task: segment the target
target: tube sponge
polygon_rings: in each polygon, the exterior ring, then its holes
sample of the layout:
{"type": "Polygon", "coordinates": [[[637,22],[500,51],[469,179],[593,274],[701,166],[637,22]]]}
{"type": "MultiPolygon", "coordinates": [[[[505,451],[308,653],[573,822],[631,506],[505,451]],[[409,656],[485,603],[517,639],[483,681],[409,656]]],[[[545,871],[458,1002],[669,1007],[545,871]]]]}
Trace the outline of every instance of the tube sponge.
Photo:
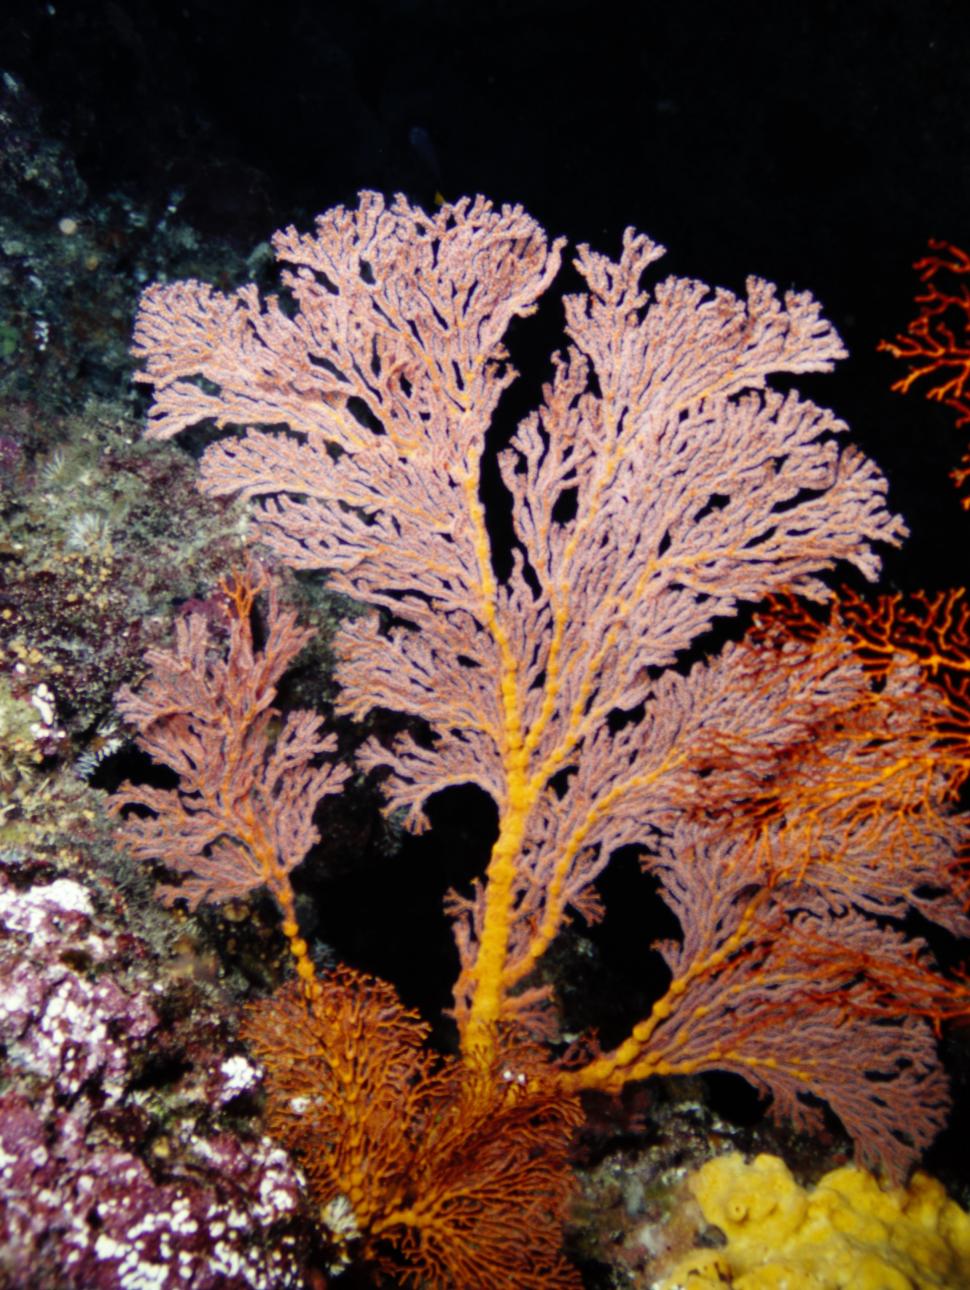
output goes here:
{"type": "Polygon", "coordinates": [[[720,1228],[728,1240],[725,1248],[698,1250],[685,1258],[658,1285],[657,1290],[872,1290],[966,1290],[970,1285],[970,1216],[947,1196],[940,1182],[918,1172],[907,1188],[886,1186],[865,1171],[849,1165],[826,1174],[812,1190],[802,1189],[780,1158],[761,1154],[748,1164],[738,1152],[709,1161],[688,1182],[708,1222],[720,1228]]]}

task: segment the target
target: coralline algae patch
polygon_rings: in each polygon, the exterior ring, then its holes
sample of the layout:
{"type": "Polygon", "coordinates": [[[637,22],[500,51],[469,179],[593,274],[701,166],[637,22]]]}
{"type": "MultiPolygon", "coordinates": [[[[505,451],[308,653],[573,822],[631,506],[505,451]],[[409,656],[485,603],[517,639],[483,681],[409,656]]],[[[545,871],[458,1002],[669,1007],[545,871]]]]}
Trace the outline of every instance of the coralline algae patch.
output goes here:
{"type": "Polygon", "coordinates": [[[74,1112],[38,1111],[19,1095],[0,1096],[0,1180],[6,1212],[0,1228],[0,1250],[14,1279],[2,1285],[99,1290],[218,1290],[272,1290],[304,1284],[295,1272],[293,1238],[284,1233],[274,1249],[260,1239],[267,1228],[290,1219],[298,1203],[297,1189],[286,1156],[266,1139],[245,1151],[233,1140],[207,1145],[220,1155],[207,1186],[195,1180],[158,1184],[142,1161],[123,1149],[90,1144],[86,1119],[74,1112]],[[237,1200],[220,1194],[219,1182],[235,1176],[241,1195],[237,1200]]]}
{"type": "Polygon", "coordinates": [[[725,1248],[694,1251],[658,1284],[657,1290],[864,1290],[965,1290],[970,1284],[970,1216],[948,1197],[938,1181],[918,1172],[907,1188],[886,1186],[865,1171],[849,1165],[829,1172],[812,1189],[802,1189],[780,1158],[761,1154],[748,1164],[738,1152],[709,1161],[688,1182],[707,1222],[720,1228],[727,1240],[725,1248]]]}
{"type": "Polygon", "coordinates": [[[140,1056],[164,1035],[164,989],[143,946],[99,911],[92,887],[66,877],[26,886],[12,882],[0,857],[0,1286],[18,1290],[293,1290],[322,1282],[305,1276],[306,1241],[301,1229],[301,1182],[284,1152],[266,1137],[246,1137],[218,1128],[217,1110],[256,1086],[259,1072],[244,1055],[223,1056],[170,1090],[174,1118],[167,1126],[169,1168],[150,1167],[146,1144],[158,1129],[134,1083],[140,1056]]]}

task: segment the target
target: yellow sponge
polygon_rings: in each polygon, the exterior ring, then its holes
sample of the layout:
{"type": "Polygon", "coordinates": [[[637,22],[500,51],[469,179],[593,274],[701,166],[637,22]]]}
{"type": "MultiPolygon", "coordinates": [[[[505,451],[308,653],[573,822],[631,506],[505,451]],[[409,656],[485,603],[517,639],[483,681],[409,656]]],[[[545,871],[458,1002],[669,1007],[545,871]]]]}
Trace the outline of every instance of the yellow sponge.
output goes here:
{"type": "Polygon", "coordinates": [[[970,1285],[970,1216],[948,1197],[938,1181],[917,1172],[908,1188],[882,1186],[871,1174],[851,1166],[830,1171],[811,1191],[800,1187],[780,1158],[760,1154],[749,1164],[736,1152],[707,1162],[688,1183],[708,1222],[717,1225],[727,1237],[726,1248],[699,1250],[686,1258],[658,1285],[658,1290],[862,1290],[967,1290],[970,1285]]]}

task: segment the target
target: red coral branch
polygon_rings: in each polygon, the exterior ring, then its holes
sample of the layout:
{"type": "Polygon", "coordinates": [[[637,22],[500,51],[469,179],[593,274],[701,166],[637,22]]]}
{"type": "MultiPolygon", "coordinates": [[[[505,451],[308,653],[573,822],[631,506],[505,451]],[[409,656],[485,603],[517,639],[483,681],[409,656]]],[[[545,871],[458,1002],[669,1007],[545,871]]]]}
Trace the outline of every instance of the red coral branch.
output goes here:
{"type": "MultiPolygon", "coordinates": [[[[881,341],[878,348],[908,362],[910,370],[892,385],[894,392],[907,393],[917,384],[925,381],[924,396],[952,408],[958,413],[957,428],[970,424],[970,284],[963,279],[970,274],[970,254],[958,247],[945,241],[930,239],[930,252],[913,264],[925,288],[915,299],[919,313],[893,341],[881,341]]],[[[962,464],[950,474],[961,490],[970,478],[970,454],[965,454],[962,464]]],[[[970,510],[970,496],[963,499],[963,507],[970,510]]]]}

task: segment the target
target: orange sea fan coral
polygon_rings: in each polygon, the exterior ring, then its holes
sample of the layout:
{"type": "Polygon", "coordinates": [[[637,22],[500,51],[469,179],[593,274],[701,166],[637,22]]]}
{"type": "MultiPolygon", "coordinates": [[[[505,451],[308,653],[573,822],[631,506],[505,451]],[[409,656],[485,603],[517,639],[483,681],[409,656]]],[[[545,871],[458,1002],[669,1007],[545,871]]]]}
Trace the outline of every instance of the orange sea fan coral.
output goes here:
{"type": "Polygon", "coordinates": [[[397,1285],[445,1290],[566,1290],[581,1284],[560,1253],[561,1228],[573,1182],[566,1155],[572,1132],[581,1119],[577,1100],[560,1090],[540,1048],[505,1031],[490,1066],[474,1070],[455,1058],[435,1058],[424,1045],[429,1027],[401,1005],[391,986],[345,967],[326,976],[309,1006],[297,985],[248,1007],[242,1033],[266,1068],[269,1128],[303,1166],[321,1222],[331,1239],[333,1269],[356,1257],[394,1274],[397,1285]]]}

